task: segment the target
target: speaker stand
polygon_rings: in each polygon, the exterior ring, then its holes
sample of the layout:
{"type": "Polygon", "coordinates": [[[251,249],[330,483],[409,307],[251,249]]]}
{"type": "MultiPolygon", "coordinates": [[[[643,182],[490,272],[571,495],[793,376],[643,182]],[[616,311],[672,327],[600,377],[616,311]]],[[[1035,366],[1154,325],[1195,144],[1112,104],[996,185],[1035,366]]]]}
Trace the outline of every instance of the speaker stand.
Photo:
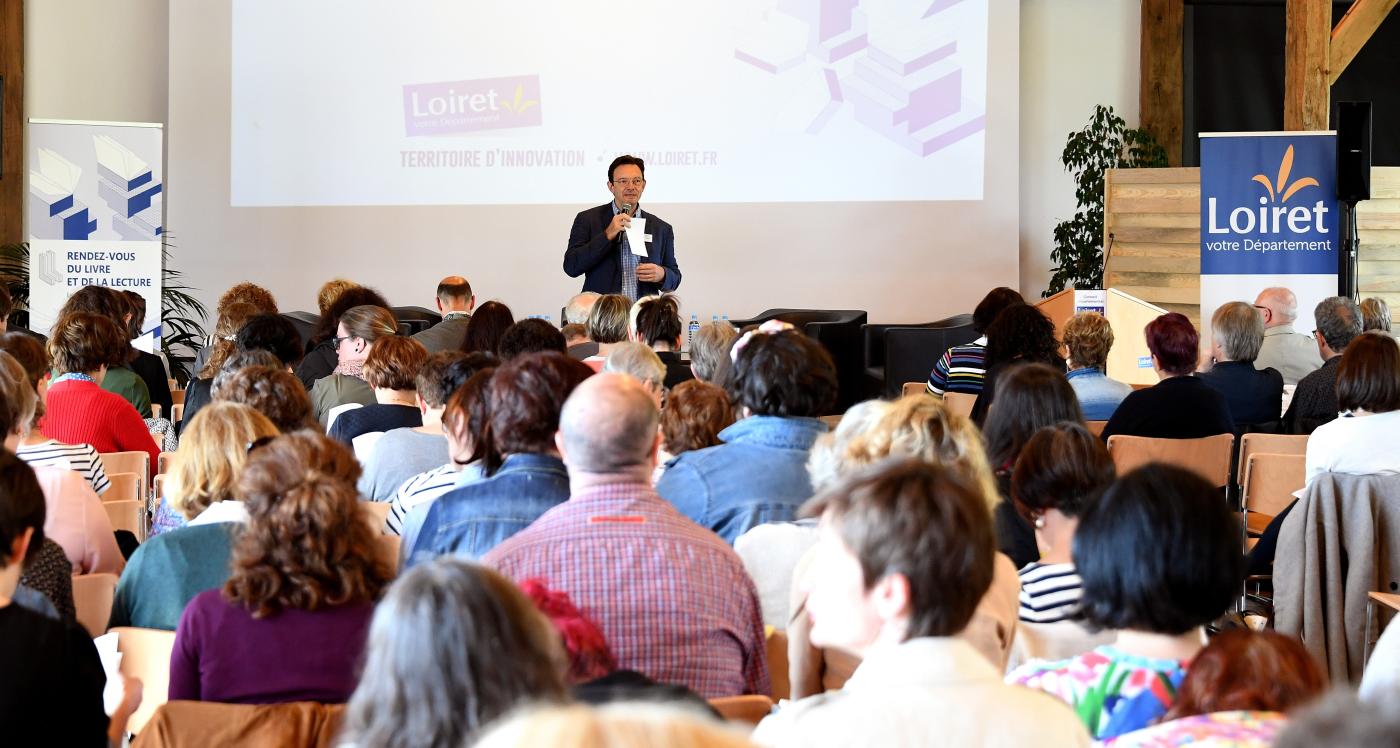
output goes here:
{"type": "Polygon", "coordinates": [[[1339,253],[1338,284],[1338,295],[1359,302],[1359,234],[1357,226],[1356,209],[1357,201],[1349,200],[1341,203],[1345,219],[1342,224],[1341,249],[1339,253]]]}

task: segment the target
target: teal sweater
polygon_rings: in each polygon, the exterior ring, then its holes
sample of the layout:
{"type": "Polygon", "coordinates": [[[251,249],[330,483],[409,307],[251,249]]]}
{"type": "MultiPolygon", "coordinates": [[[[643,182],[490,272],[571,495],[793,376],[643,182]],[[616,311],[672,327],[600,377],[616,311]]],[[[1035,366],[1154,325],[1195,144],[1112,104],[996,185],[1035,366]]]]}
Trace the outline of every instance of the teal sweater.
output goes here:
{"type": "Polygon", "coordinates": [[[129,626],[175,631],[186,604],[201,592],[221,586],[229,577],[232,546],[243,525],[235,522],[223,522],[176,529],[151,538],[140,546],[128,561],[117,586],[109,627],[129,626]]]}

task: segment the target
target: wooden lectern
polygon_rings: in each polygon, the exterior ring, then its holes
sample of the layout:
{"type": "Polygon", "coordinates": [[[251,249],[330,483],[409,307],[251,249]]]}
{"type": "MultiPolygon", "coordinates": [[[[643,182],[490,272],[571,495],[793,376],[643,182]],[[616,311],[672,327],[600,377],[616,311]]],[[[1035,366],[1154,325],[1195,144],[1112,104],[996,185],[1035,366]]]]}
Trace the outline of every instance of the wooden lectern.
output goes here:
{"type": "MultiPolygon", "coordinates": [[[[1146,324],[1167,311],[1116,289],[1108,289],[1105,314],[1114,332],[1114,343],[1109,354],[1106,373],[1108,377],[1128,384],[1145,385],[1157,384],[1158,379],[1150,363],[1150,354],[1147,348],[1143,331],[1146,324]],[[1143,360],[1147,362],[1145,367],[1140,365],[1143,360]]],[[[1055,324],[1056,339],[1062,341],[1065,323],[1075,315],[1074,289],[1067,289],[1042,300],[1035,305],[1055,324]]]]}

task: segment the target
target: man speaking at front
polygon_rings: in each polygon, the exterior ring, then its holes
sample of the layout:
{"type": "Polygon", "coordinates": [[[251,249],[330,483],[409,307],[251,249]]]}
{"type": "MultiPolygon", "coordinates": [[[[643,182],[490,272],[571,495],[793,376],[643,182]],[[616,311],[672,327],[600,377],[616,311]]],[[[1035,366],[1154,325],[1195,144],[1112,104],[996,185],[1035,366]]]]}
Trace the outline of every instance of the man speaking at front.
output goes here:
{"type": "Polygon", "coordinates": [[[639,202],[645,186],[644,160],[626,154],[615,159],[609,167],[608,188],[614,199],[610,203],[580,212],[573,222],[562,268],[572,278],[586,273],[582,290],[608,294],[622,294],[635,301],[639,297],[676,289],[681,281],[681,274],[675,258],[673,229],[670,225],[653,214],[639,210],[639,202]],[[628,233],[635,217],[646,221],[641,231],[628,233]],[[630,243],[640,239],[645,248],[633,248],[630,243]]]}

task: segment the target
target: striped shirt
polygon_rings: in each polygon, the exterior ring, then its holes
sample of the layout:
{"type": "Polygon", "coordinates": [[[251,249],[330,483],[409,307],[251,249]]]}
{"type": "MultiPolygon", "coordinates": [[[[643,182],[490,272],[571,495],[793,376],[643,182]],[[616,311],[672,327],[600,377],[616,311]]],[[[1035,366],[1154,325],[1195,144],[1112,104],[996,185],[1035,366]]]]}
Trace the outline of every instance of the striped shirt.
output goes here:
{"type": "Polygon", "coordinates": [[[550,588],[564,592],[600,627],[621,669],[636,670],[658,682],[685,685],[706,698],[771,692],[763,624],[757,593],[737,554],[718,536],[684,517],[643,482],[621,482],[589,488],[545,512],[535,522],[486,553],[482,562],[518,582],[538,578],[550,588]]]}
{"type": "Polygon", "coordinates": [[[20,445],[15,453],[32,467],[46,466],[72,470],[79,473],[98,495],[107,491],[110,485],[97,451],[89,444],[65,444],[52,439],[32,445],[20,445]]]}
{"type": "Polygon", "coordinates": [[[1032,623],[1054,623],[1070,619],[1078,612],[1081,595],[1081,580],[1073,563],[1047,564],[1034,562],[1027,565],[1018,572],[1021,583],[1019,617],[1021,621],[1032,623]]]}
{"type": "Polygon", "coordinates": [[[449,463],[409,478],[397,489],[389,501],[390,509],[386,517],[386,532],[395,535],[403,535],[406,519],[411,511],[417,507],[429,504],[456,486],[481,477],[480,466],[475,464],[469,465],[460,470],[453,464],[449,463]]]}
{"type": "Polygon", "coordinates": [[[929,376],[926,386],[928,393],[941,397],[945,392],[955,392],[973,394],[980,394],[985,371],[986,348],[987,340],[984,336],[971,343],[950,348],[936,362],[929,376]]]}

